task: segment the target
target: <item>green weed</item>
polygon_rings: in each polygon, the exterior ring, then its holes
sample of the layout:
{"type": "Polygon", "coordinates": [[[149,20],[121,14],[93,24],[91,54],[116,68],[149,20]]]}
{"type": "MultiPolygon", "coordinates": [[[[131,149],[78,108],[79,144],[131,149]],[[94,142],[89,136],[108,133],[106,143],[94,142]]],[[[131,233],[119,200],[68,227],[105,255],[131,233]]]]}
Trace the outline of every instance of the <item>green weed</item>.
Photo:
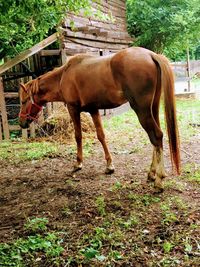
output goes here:
{"type": "Polygon", "coordinates": [[[160,205],[160,209],[161,207],[163,217],[162,224],[168,225],[172,223],[174,223],[178,221],[178,219],[176,215],[171,209],[170,205],[166,203],[163,203],[160,205]]]}
{"type": "Polygon", "coordinates": [[[44,231],[47,229],[48,219],[46,218],[31,218],[33,219],[28,218],[28,219],[24,226],[25,229],[33,232],[44,231]]]}
{"type": "Polygon", "coordinates": [[[133,200],[136,204],[141,205],[141,204],[145,206],[148,206],[152,204],[160,202],[160,198],[158,197],[153,196],[148,194],[143,195],[133,194],[135,193],[130,193],[128,196],[129,199],[133,200]]]}
{"type": "Polygon", "coordinates": [[[123,258],[122,254],[118,251],[116,250],[114,250],[110,252],[109,255],[110,258],[116,261],[119,260],[123,259],[123,258]]]}
{"type": "Polygon", "coordinates": [[[199,183],[200,183],[200,169],[196,171],[195,172],[195,173],[189,177],[189,180],[192,181],[199,183]]]}
{"type": "Polygon", "coordinates": [[[45,261],[44,265],[48,264],[47,263],[59,266],[62,259],[60,258],[61,254],[64,250],[61,245],[62,239],[59,238],[58,234],[51,232],[45,233],[41,235],[35,232],[42,230],[42,231],[47,230],[46,224],[49,221],[45,218],[35,218],[28,221],[25,227],[29,230],[35,231],[34,235],[31,235],[24,238],[20,238],[13,242],[9,244],[3,243],[0,244],[0,266],[4,266],[4,267],[8,266],[21,267],[27,266],[25,262],[29,262],[29,266],[33,266],[36,258],[40,261],[42,261],[41,255],[43,255],[43,261],[45,261]]]}
{"type": "Polygon", "coordinates": [[[93,145],[92,140],[86,140],[88,141],[84,144],[83,148],[83,152],[85,157],[89,157],[92,153],[93,149],[93,145]]]}
{"type": "Polygon", "coordinates": [[[186,164],[184,167],[183,171],[184,175],[183,177],[187,179],[189,181],[200,183],[200,169],[198,168],[196,168],[195,164],[186,164]]]}
{"type": "Polygon", "coordinates": [[[66,217],[69,217],[72,213],[72,212],[68,206],[64,206],[61,211],[62,215],[66,217]]]}
{"type": "Polygon", "coordinates": [[[129,219],[127,220],[125,220],[121,218],[120,217],[117,221],[120,226],[126,229],[128,229],[132,228],[132,227],[137,225],[139,224],[139,220],[137,216],[135,215],[131,215],[129,219]]]}
{"type": "Polygon", "coordinates": [[[42,158],[48,156],[57,155],[59,150],[57,145],[49,142],[44,142],[38,143],[40,142],[30,142],[32,143],[24,142],[3,142],[5,141],[1,142],[0,151],[0,160],[9,160],[13,162],[18,162],[26,160],[34,160],[42,158]]]}
{"type": "Polygon", "coordinates": [[[120,181],[116,181],[114,185],[112,186],[111,191],[117,191],[123,188],[123,186],[121,182],[120,181]]]}
{"type": "Polygon", "coordinates": [[[167,256],[169,257],[164,257],[163,259],[159,261],[159,263],[157,262],[156,266],[167,267],[176,267],[180,266],[180,260],[175,257],[167,256]],[[158,264],[160,265],[157,265],[158,264]]]}
{"type": "Polygon", "coordinates": [[[166,240],[163,244],[163,247],[164,253],[168,253],[172,250],[173,246],[173,244],[167,241],[166,240]]]}
{"type": "Polygon", "coordinates": [[[106,205],[104,196],[99,196],[97,197],[95,202],[97,210],[100,215],[100,216],[104,216],[106,215],[106,211],[105,209],[106,205]]]}

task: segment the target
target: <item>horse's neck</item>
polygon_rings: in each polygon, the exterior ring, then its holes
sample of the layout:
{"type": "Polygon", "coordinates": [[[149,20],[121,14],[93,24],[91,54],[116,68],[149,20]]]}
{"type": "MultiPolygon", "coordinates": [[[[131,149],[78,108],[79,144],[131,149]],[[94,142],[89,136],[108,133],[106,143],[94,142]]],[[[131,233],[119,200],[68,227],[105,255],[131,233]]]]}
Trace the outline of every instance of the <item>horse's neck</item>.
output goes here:
{"type": "Polygon", "coordinates": [[[60,90],[60,81],[62,73],[62,68],[61,68],[47,74],[42,80],[42,85],[41,92],[42,90],[44,94],[44,89],[46,92],[45,96],[46,102],[60,101],[64,101],[62,99],[62,96],[60,90]]]}

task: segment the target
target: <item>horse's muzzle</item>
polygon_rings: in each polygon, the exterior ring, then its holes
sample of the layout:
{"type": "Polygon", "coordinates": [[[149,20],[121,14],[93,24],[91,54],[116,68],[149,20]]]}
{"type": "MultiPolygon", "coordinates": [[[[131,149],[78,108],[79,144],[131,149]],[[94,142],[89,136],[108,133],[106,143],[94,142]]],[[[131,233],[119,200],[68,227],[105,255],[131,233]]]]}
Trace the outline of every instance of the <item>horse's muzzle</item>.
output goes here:
{"type": "Polygon", "coordinates": [[[20,119],[19,123],[20,127],[24,129],[25,129],[29,128],[31,121],[27,120],[26,120],[21,121],[20,119]]]}

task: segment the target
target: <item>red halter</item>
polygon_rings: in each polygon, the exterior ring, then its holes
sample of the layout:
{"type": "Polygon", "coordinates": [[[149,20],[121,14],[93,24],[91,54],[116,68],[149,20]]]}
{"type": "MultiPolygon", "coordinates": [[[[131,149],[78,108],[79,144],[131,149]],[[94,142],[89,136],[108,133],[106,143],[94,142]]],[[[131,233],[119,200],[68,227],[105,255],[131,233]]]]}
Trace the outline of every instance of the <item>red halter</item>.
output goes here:
{"type": "Polygon", "coordinates": [[[34,121],[36,121],[37,120],[39,116],[39,112],[41,111],[43,107],[38,105],[38,104],[35,103],[32,96],[31,97],[30,96],[31,102],[27,109],[26,113],[22,113],[22,112],[19,113],[19,117],[22,118],[30,119],[34,121]]]}

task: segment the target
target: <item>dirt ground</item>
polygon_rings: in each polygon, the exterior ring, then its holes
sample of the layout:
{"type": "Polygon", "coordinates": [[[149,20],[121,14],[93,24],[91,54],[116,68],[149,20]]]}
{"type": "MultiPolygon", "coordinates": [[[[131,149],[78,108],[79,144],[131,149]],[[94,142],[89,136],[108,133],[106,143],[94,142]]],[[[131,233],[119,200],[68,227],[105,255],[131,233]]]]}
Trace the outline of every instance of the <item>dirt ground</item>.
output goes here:
{"type": "MultiPolygon", "coordinates": [[[[95,199],[99,196],[104,196],[106,203],[106,213],[115,214],[119,217],[124,218],[133,210],[141,219],[141,227],[144,233],[147,227],[149,235],[140,240],[139,244],[143,249],[143,253],[131,254],[132,246],[130,241],[124,248],[125,259],[108,265],[102,263],[84,264],[78,266],[192,266],[198,267],[199,256],[197,252],[189,254],[188,259],[184,260],[185,253],[179,245],[174,245],[173,255],[179,260],[177,265],[175,263],[167,265],[156,265],[164,254],[159,248],[158,244],[154,244],[155,236],[161,239],[173,236],[177,232],[183,232],[186,227],[191,224],[199,225],[200,213],[199,203],[200,197],[200,186],[186,179],[200,164],[200,139],[196,136],[186,143],[182,143],[181,150],[182,166],[191,165],[192,170],[184,170],[183,174],[179,177],[171,175],[171,166],[169,158],[167,144],[164,149],[166,170],[169,174],[165,181],[165,192],[158,196],[162,202],[171,197],[181,197],[189,207],[186,217],[177,209],[178,221],[163,226],[160,222],[160,212],[157,208],[157,203],[146,210],[134,207],[134,203],[129,194],[140,196],[149,195],[154,197],[154,187],[150,184],[146,184],[147,171],[151,162],[152,148],[150,144],[146,144],[143,148],[133,152],[134,138],[122,148],[118,146],[119,141],[111,142],[110,146],[116,169],[113,175],[104,175],[105,163],[101,145],[96,141],[90,154],[84,161],[83,169],[75,174],[71,173],[76,155],[63,155],[32,161],[28,161],[18,164],[6,161],[0,162],[0,242],[9,242],[24,235],[23,223],[30,217],[47,217],[49,221],[49,229],[67,231],[68,235],[64,242],[66,249],[65,254],[74,256],[77,252],[76,247],[84,234],[90,232],[93,226],[101,225],[102,217],[98,214],[95,204],[95,199]],[[120,184],[120,191],[110,190],[120,184]],[[66,207],[71,211],[67,215],[64,211],[66,207]],[[153,247],[157,254],[153,254],[153,247]],[[144,222],[148,219],[148,224],[144,222]]],[[[128,234],[133,244],[137,238],[133,228],[128,234]]],[[[199,228],[192,232],[194,240],[199,240],[199,228]]]]}

